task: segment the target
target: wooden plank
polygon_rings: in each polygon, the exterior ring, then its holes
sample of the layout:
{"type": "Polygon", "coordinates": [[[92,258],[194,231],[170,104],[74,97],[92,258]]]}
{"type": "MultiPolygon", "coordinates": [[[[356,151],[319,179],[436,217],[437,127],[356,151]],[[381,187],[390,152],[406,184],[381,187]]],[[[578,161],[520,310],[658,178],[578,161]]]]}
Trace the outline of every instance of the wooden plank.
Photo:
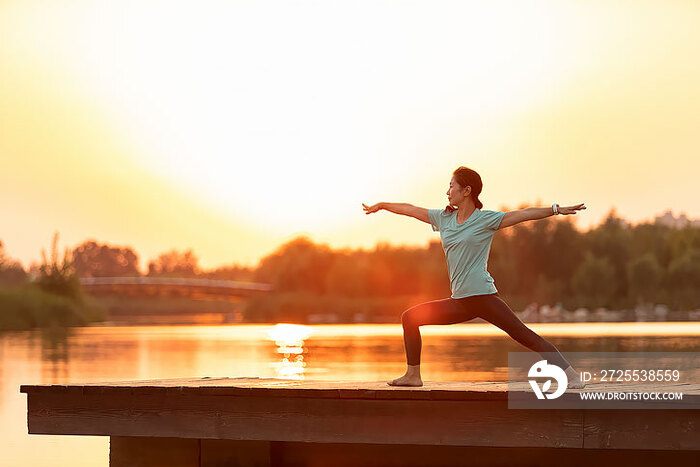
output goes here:
{"type": "Polygon", "coordinates": [[[502,446],[583,447],[582,414],[578,411],[508,410],[506,401],[477,401],[466,403],[462,401],[409,400],[323,399],[273,397],[167,396],[141,395],[121,396],[29,394],[29,433],[91,435],[165,437],[313,442],[502,446]]]}
{"type": "MultiPolygon", "coordinates": [[[[611,450],[618,449],[700,450],[697,442],[700,410],[507,410],[508,383],[498,382],[426,382],[423,387],[390,387],[383,381],[329,381],[243,377],[239,378],[194,378],[71,385],[24,385],[20,390],[28,394],[29,433],[136,436],[330,443],[335,442],[465,446],[564,447],[611,450]]],[[[684,392],[683,403],[692,409],[698,406],[698,385],[683,383],[663,384],[663,390],[684,392]]],[[[588,386],[585,390],[655,390],[646,385],[597,384],[588,386]]],[[[578,391],[569,390],[560,399],[576,400],[578,391]]]]}
{"type": "Polygon", "coordinates": [[[161,438],[115,437],[110,437],[110,444],[109,463],[110,467],[199,467],[200,441],[195,439],[161,438]]]}
{"type": "Polygon", "coordinates": [[[200,445],[200,463],[201,467],[217,467],[244,466],[267,467],[271,466],[271,441],[229,440],[220,440],[202,439],[200,445]]]}
{"type": "MultiPolygon", "coordinates": [[[[179,395],[186,394],[271,397],[388,399],[413,400],[507,400],[509,385],[504,382],[425,382],[423,387],[392,387],[387,385],[385,381],[349,381],[303,380],[249,377],[238,378],[185,378],[162,380],[76,384],[72,385],[22,385],[19,390],[28,394],[43,392],[73,394],[175,394],[179,395]]],[[[682,391],[684,395],[684,402],[691,405],[700,399],[700,384],[676,383],[651,386],[647,384],[629,383],[607,384],[589,384],[585,391],[682,391]]],[[[521,387],[529,392],[529,385],[525,382],[511,384],[511,389],[521,387]]],[[[572,395],[582,391],[568,389],[566,395],[572,395]]]]}
{"type": "MultiPolygon", "coordinates": [[[[660,465],[697,465],[698,453],[691,451],[670,451],[556,448],[520,447],[478,447],[454,446],[327,443],[311,443],[305,442],[210,440],[179,440],[180,441],[199,441],[199,463],[200,467],[248,466],[271,467],[317,466],[352,467],[360,465],[364,467],[456,467],[494,467],[513,464],[538,466],[559,464],[565,458],[567,467],[587,467],[591,465],[633,465],[637,467],[656,467],[660,465]]],[[[168,443],[160,443],[150,438],[119,438],[130,442],[127,446],[128,450],[117,452],[118,444],[112,440],[110,457],[116,461],[118,453],[120,463],[112,462],[112,466],[151,466],[180,465],[181,458],[172,458],[180,447],[171,445],[172,439],[168,439],[168,443]],[[144,462],[144,454],[155,454],[144,462]]],[[[184,454],[191,463],[190,451],[184,454]]]]}
{"type": "Polygon", "coordinates": [[[584,410],[584,448],[603,449],[630,449],[689,450],[700,451],[700,410],[584,410]]]}
{"type": "Polygon", "coordinates": [[[507,383],[426,382],[423,387],[391,387],[384,381],[363,382],[351,381],[313,381],[285,380],[273,378],[218,378],[214,379],[182,379],[108,383],[92,383],[68,386],[44,385],[22,385],[20,391],[26,393],[53,392],[60,391],[64,393],[113,395],[126,394],[148,394],[177,395],[190,394],[270,397],[331,398],[351,399],[355,398],[368,399],[427,400],[507,400],[507,383]]]}
{"type": "Polygon", "coordinates": [[[273,442],[273,465],[289,467],[294,466],[375,467],[486,467],[521,466],[543,466],[566,465],[566,467],[615,466],[630,465],[636,467],[657,467],[661,465],[678,466],[690,466],[698,464],[698,451],[607,450],[563,448],[513,447],[483,447],[404,445],[316,443],[273,442]]]}

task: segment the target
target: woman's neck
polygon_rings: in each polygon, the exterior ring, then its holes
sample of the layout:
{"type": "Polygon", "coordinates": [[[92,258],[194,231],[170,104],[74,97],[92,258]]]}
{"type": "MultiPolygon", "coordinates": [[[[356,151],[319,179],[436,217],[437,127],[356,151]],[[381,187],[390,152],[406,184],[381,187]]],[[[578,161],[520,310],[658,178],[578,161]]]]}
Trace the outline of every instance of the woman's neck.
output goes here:
{"type": "Polygon", "coordinates": [[[456,218],[458,223],[461,224],[465,222],[473,213],[476,209],[476,206],[472,203],[466,203],[463,205],[457,205],[457,211],[456,218]]]}

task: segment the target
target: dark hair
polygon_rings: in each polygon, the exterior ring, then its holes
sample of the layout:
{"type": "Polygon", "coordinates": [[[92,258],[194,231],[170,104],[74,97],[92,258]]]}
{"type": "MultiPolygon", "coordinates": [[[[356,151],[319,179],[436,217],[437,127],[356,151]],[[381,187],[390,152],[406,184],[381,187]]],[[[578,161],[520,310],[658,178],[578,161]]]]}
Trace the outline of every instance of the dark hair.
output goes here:
{"type": "MultiPolygon", "coordinates": [[[[481,178],[477,172],[465,166],[461,166],[453,172],[453,176],[458,183],[463,189],[470,185],[472,189],[470,194],[475,205],[479,209],[483,208],[483,203],[477,198],[482,191],[483,185],[481,178]]],[[[446,214],[453,212],[458,209],[452,207],[451,205],[447,205],[445,209],[446,214]]]]}

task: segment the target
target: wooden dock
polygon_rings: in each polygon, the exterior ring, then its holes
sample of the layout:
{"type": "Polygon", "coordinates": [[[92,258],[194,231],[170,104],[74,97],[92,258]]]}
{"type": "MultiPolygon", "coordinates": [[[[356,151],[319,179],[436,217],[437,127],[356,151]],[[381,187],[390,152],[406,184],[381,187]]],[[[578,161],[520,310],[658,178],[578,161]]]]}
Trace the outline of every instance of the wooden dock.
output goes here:
{"type": "MultiPolygon", "coordinates": [[[[325,381],[245,377],[182,379],[63,385],[24,385],[19,389],[28,396],[28,428],[30,434],[110,436],[110,466],[221,466],[228,465],[273,466],[448,466],[545,465],[556,462],[569,466],[625,464],[644,466],[676,461],[677,465],[698,465],[700,460],[700,410],[559,410],[509,410],[506,383],[425,382],[423,387],[390,387],[385,382],[325,381]]],[[[688,402],[698,404],[699,388],[689,388],[688,402]]]]}

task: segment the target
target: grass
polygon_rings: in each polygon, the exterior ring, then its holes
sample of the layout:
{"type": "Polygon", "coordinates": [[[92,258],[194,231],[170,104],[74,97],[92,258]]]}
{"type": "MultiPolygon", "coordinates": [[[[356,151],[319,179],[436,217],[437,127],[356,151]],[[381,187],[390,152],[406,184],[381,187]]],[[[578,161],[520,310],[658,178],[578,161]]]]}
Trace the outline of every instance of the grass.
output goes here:
{"type": "Polygon", "coordinates": [[[37,285],[33,283],[27,283],[13,287],[0,286],[0,331],[36,328],[80,326],[105,319],[105,310],[90,300],[83,300],[77,301],[73,298],[59,295],[43,290],[37,285]]]}

